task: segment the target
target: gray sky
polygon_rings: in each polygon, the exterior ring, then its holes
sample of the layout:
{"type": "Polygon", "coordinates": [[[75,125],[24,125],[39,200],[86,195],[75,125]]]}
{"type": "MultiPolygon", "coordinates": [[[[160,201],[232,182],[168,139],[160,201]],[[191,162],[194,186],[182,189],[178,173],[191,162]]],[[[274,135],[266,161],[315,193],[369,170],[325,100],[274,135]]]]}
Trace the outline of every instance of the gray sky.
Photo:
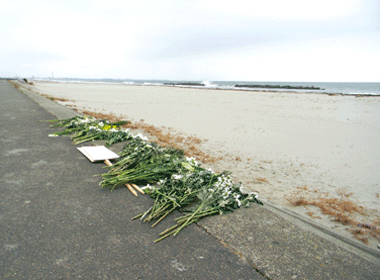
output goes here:
{"type": "Polygon", "coordinates": [[[39,77],[57,77],[135,79],[204,80],[277,81],[380,82],[380,1],[322,0],[315,1],[271,0],[250,1],[198,0],[152,0],[97,1],[0,0],[0,76],[39,77]]]}

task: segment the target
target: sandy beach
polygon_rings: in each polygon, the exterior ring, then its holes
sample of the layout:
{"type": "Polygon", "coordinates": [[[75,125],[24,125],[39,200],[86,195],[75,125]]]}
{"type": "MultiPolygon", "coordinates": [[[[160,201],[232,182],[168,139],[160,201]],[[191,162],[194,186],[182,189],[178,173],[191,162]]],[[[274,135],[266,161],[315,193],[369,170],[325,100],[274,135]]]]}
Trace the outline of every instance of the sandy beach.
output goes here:
{"type": "Polygon", "coordinates": [[[232,172],[236,181],[242,182],[246,191],[257,191],[260,198],[291,209],[303,215],[317,218],[327,226],[344,232],[315,206],[292,207],[288,199],[295,196],[309,198],[347,196],[356,204],[365,208],[368,215],[359,218],[361,222],[372,223],[374,219],[378,219],[380,211],[380,147],[378,143],[380,136],[380,97],[333,96],[317,94],[215,90],[157,86],[139,86],[110,84],[60,83],[33,81],[34,85],[28,87],[34,92],[66,100],[57,102],[82,112],[84,110],[116,115],[135,122],[142,120],[147,124],[167,128],[179,135],[194,136],[202,140],[198,147],[218,161],[201,164],[217,171],[227,170],[232,172]]]}

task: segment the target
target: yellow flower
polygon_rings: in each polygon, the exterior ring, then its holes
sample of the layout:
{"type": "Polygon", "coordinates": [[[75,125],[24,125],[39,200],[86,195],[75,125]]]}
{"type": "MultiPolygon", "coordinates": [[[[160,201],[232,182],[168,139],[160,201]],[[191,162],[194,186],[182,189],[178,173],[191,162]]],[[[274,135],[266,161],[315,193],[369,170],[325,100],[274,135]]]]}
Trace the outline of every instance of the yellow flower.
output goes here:
{"type": "Polygon", "coordinates": [[[107,131],[111,129],[111,125],[104,125],[103,130],[106,130],[107,131]]]}

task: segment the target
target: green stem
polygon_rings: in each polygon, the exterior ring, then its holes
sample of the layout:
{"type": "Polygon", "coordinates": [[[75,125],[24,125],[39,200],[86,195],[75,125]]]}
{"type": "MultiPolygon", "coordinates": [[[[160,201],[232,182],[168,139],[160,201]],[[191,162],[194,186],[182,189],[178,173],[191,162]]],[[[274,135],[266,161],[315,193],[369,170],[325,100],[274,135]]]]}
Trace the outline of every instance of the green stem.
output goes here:
{"type": "Polygon", "coordinates": [[[179,232],[180,231],[185,227],[191,224],[192,222],[190,223],[191,220],[200,209],[202,208],[203,204],[187,219],[186,220],[175,232],[174,235],[175,237],[179,232]]]}
{"type": "Polygon", "coordinates": [[[152,210],[152,207],[150,208],[141,216],[140,220],[143,220],[146,215],[152,210]]]}
{"type": "Polygon", "coordinates": [[[168,232],[173,230],[179,226],[179,224],[177,224],[171,227],[172,228],[167,229],[159,234],[160,236],[164,235],[168,232]]]}
{"type": "MultiPolygon", "coordinates": [[[[206,210],[199,213],[195,216],[194,217],[198,218],[198,219],[202,217],[208,216],[216,213],[220,211],[216,209],[209,209],[211,210],[206,210]]],[[[189,213],[188,215],[182,216],[175,219],[178,223],[183,223],[183,221],[187,220],[190,215],[189,213]]]]}
{"type": "Polygon", "coordinates": [[[181,207],[181,205],[177,203],[174,199],[157,190],[156,192],[159,194],[160,194],[170,200],[176,205],[179,207],[181,207]]]}
{"type": "Polygon", "coordinates": [[[157,243],[168,237],[173,234],[173,232],[169,232],[169,233],[155,240],[154,243],[157,243]]]}
{"type": "Polygon", "coordinates": [[[142,213],[132,218],[132,220],[134,220],[139,218],[145,213],[142,213]]]}
{"type": "MultiPolygon", "coordinates": [[[[166,206],[164,203],[164,205],[158,208],[154,209],[151,213],[149,217],[149,220],[147,221],[150,221],[160,216],[162,212],[164,212],[167,208],[171,206],[170,204],[166,204],[166,206]]],[[[174,207],[172,210],[169,210],[169,213],[173,211],[174,207]]]]}
{"type": "Polygon", "coordinates": [[[171,211],[169,212],[168,210],[168,212],[156,221],[151,227],[153,228],[154,227],[160,222],[167,216],[171,213],[171,211]]]}

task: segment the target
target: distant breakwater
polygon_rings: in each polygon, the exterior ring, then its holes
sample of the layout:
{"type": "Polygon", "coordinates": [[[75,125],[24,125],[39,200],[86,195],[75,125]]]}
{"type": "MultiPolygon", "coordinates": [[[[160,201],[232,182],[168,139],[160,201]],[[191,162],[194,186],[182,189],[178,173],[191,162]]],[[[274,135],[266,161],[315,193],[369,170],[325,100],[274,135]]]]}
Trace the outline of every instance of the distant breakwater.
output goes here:
{"type": "Polygon", "coordinates": [[[291,89],[310,90],[325,90],[318,87],[310,86],[291,86],[287,85],[283,86],[277,85],[260,85],[256,84],[252,85],[236,84],[235,87],[244,88],[261,88],[280,89],[291,89]]]}
{"type": "Polygon", "coordinates": [[[205,86],[205,84],[201,83],[164,83],[164,85],[179,86],[205,86]]]}

